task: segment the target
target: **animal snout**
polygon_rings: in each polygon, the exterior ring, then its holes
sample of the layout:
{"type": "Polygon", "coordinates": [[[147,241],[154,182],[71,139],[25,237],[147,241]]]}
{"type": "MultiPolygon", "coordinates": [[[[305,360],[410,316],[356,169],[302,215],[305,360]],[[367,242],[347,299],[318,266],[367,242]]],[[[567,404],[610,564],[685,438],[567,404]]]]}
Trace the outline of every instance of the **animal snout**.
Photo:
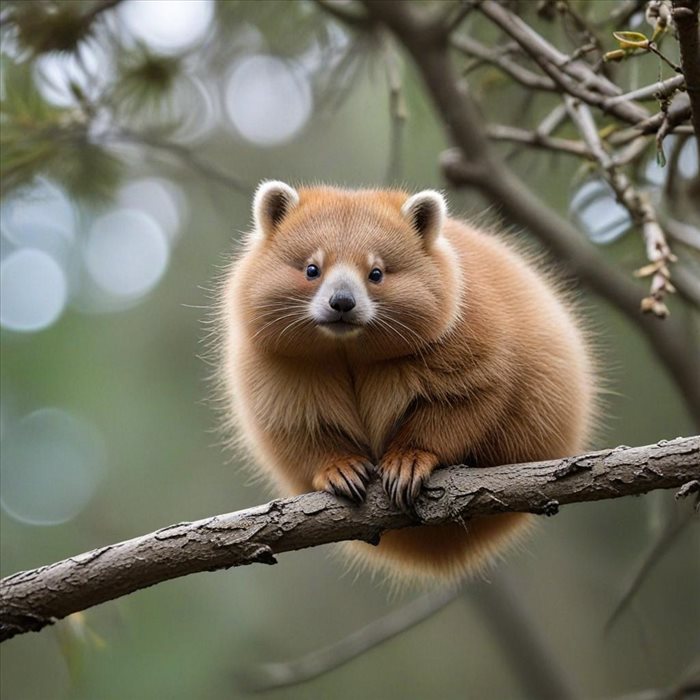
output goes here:
{"type": "Polygon", "coordinates": [[[353,309],[356,304],[355,299],[352,293],[346,290],[341,290],[334,293],[329,300],[329,304],[332,309],[341,313],[347,312],[353,309]]]}

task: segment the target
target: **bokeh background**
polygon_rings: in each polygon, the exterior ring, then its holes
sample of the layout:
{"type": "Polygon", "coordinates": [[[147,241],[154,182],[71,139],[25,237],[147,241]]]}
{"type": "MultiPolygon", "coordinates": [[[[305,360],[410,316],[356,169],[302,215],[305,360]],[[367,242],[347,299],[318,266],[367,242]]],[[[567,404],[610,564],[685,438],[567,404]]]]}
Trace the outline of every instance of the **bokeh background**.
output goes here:
{"type": "MultiPolygon", "coordinates": [[[[443,188],[437,156],[449,144],[417,77],[397,52],[386,58],[386,44],[362,43],[308,2],[247,2],[203,0],[124,0],[109,8],[67,49],[43,23],[26,21],[26,33],[2,33],[3,175],[1,214],[1,568],[3,576],[168,525],[263,503],[271,496],[239,470],[235,457],[222,448],[210,382],[216,280],[250,222],[250,194],[264,178],[358,186],[398,184],[408,189],[443,188]],[[404,118],[399,141],[389,104],[386,60],[401,74],[404,118]]],[[[608,631],[605,623],[655,540],[683,513],[669,492],[570,507],[542,523],[526,547],[432,618],[346,665],[305,685],[268,692],[270,698],[532,698],[508,639],[507,626],[493,621],[499,596],[517,596],[527,624],[543,638],[550,660],[586,698],[612,697],[674,683],[700,649],[700,536],[696,522],[680,529],[665,547],[625,611],[608,631]]],[[[246,679],[258,663],[294,658],[332,642],[421,594],[415,589],[396,592],[366,575],[349,574],[330,546],[280,556],[279,564],[197,575],[160,585],[87,611],[42,632],[14,639],[0,648],[3,699],[246,698],[246,679]]],[[[632,324],[573,282],[599,341],[608,393],[600,432],[593,447],[643,444],[696,432],[677,390],[632,324]]],[[[570,217],[629,274],[645,262],[641,242],[603,184],[581,172],[577,162],[520,150],[510,154],[512,167],[553,207],[570,217]]],[[[471,78],[486,115],[516,121],[522,110],[547,111],[485,70],[471,78]]],[[[486,205],[470,192],[446,190],[453,214],[478,216],[486,205]]],[[[663,187],[666,174],[651,156],[637,176],[649,191],[663,187]]],[[[698,176],[692,138],[680,150],[679,171],[686,180],[698,176]]],[[[51,3],[3,3],[3,11],[46,12],[51,3]]],[[[56,11],[88,12],[98,4],[58,2],[56,11]]],[[[689,310],[674,300],[670,309],[698,330],[689,310]]]]}

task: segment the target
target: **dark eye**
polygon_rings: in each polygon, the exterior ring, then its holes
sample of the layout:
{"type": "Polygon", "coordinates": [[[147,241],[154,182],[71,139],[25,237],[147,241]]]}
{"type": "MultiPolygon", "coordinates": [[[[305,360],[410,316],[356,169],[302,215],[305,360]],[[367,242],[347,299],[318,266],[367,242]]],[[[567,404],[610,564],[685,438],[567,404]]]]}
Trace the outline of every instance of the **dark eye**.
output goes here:
{"type": "Polygon", "coordinates": [[[378,268],[373,268],[369,274],[369,280],[375,283],[377,283],[381,281],[383,277],[383,272],[378,268]]]}
{"type": "Polygon", "coordinates": [[[306,269],[306,277],[309,279],[314,279],[320,276],[320,270],[315,264],[309,264],[306,269]]]}

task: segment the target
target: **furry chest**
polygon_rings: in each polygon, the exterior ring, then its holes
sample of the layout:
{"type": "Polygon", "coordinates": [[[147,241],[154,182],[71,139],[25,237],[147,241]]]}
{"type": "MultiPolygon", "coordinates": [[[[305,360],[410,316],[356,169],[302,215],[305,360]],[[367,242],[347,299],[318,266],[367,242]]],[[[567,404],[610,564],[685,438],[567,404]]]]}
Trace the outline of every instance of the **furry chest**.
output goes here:
{"type": "Polygon", "coordinates": [[[414,397],[409,384],[402,380],[395,368],[381,366],[351,373],[346,366],[307,366],[278,364],[250,374],[250,393],[254,398],[256,423],[268,434],[288,435],[301,433],[310,439],[332,449],[333,436],[342,435],[358,446],[369,449],[374,460],[380,457],[398,422],[405,413],[414,397]]]}

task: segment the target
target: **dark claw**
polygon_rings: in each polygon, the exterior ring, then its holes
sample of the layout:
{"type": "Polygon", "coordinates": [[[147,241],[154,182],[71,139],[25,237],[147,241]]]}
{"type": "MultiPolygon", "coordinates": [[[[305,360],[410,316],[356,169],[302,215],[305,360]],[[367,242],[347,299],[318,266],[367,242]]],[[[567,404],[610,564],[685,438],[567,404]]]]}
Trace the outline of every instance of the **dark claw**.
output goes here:
{"type": "Polygon", "coordinates": [[[408,485],[404,488],[403,488],[400,494],[400,504],[403,510],[408,510],[412,509],[413,501],[410,490],[410,485],[408,485]]]}
{"type": "Polygon", "coordinates": [[[413,502],[417,498],[422,490],[426,482],[426,477],[421,477],[414,480],[411,491],[411,498],[413,502]]]}

